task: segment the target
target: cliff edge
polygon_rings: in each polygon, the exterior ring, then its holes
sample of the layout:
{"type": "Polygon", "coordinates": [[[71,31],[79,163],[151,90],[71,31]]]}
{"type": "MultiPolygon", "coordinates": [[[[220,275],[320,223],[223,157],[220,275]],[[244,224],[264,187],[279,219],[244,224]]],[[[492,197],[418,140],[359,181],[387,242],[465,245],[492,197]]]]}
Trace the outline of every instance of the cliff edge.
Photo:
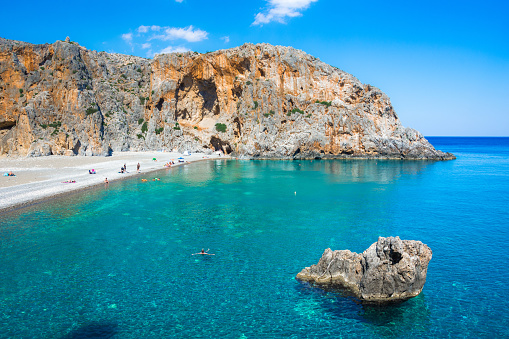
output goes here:
{"type": "Polygon", "coordinates": [[[37,156],[54,154],[69,155],[106,155],[114,151],[134,151],[172,149],[193,151],[220,150],[238,157],[298,159],[309,158],[352,158],[434,159],[439,160],[454,159],[454,155],[436,150],[418,131],[402,126],[387,96],[376,87],[360,83],[355,77],[291,47],[246,44],[240,47],[203,54],[192,52],[157,55],[153,60],[132,56],[91,51],[71,41],[58,41],[52,44],[37,45],[0,38],[0,154],[37,156]]]}

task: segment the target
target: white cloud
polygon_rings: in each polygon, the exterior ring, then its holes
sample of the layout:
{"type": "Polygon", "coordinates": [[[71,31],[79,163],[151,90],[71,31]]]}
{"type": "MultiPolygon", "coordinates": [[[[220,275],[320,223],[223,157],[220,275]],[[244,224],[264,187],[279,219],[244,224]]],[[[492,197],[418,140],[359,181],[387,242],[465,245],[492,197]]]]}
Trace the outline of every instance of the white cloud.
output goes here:
{"type": "Polygon", "coordinates": [[[129,43],[132,41],[132,37],[133,37],[132,33],[125,33],[127,34],[122,34],[122,36],[121,36],[123,40],[129,43]]]}
{"type": "Polygon", "coordinates": [[[144,33],[148,32],[148,31],[150,28],[150,26],[146,26],[142,25],[138,27],[137,31],[140,33],[144,33]]]}
{"type": "Polygon", "coordinates": [[[138,33],[146,33],[150,30],[155,31],[159,31],[161,27],[159,26],[154,25],[150,26],[140,25],[137,29],[138,33]]]}
{"type": "Polygon", "coordinates": [[[162,41],[182,39],[191,42],[198,42],[207,39],[208,32],[198,29],[194,29],[192,25],[184,28],[166,27],[161,27],[165,29],[164,30],[163,34],[153,36],[150,40],[155,39],[164,40],[162,41]]]}
{"type": "MultiPolygon", "coordinates": [[[[158,54],[171,53],[181,53],[191,51],[185,45],[192,43],[199,42],[208,39],[208,32],[204,31],[193,26],[181,27],[176,27],[152,25],[140,25],[129,33],[121,34],[122,40],[129,45],[132,52],[135,53],[144,54],[148,57],[153,57],[158,54]],[[166,46],[171,43],[173,46],[166,46]],[[178,44],[180,46],[174,46],[178,44]]],[[[225,43],[229,42],[229,37],[225,36],[221,38],[225,43]]]]}
{"type": "Polygon", "coordinates": [[[224,42],[224,43],[228,43],[230,40],[229,36],[225,36],[220,38],[225,41],[224,42]]]}
{"type": "Polygon", "coordinates": [[[175,47],[173,46],[168,46],[160,51],[160,52],[155,53],[157,56],[157,54],[176,53],[182,53],[190,51],[190,50],[184,47],[180,46],[175,47]]]}
{"type": "Polygon", "coordinates": [[[305,10],[309,7],[312,2],[315,2],[319,0],[267,0],[268,4],[268,10],[264,13],[259,13],[255,15],[255,20],[251,25],[261,25],[269,23],[275,21],[281,23],[285,23],[285,19],[288,17],[295,17],[302,16],[301,11],[305,10]]]}

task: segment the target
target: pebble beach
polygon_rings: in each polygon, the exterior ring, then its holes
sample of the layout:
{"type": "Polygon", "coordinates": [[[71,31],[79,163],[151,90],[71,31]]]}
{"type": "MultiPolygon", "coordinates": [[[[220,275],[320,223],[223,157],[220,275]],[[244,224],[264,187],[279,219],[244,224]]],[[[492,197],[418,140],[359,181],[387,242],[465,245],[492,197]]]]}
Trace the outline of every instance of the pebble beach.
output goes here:
{"type": "Polygon", "coordinates": [[[216,154],[208,155],[201,153],[193,153],[186,156],[180,153],[174,152],[118,152],[109,157],[73,156],[75,157],[62,156],[34,157],[0,157],[0,213],[40,201],[43,201],[51,197],[84,189],[99,185],[105,185],[105,178],[110,182],[136,176],[142,179],[152,180],[155,174],[149,172],[165,169],[165,164],[171,161],[176,163],[170,167],[183,166],[196,161],[218,158],[227,158],[216,154]],[[120,169],[125,164],[127,173],[121,173],[120,169]],[[16,176],[5,176],[3,174],[11,172],[16,176]],[[140,172],[136,171],[138,162],[140,166],[140,172]],[[89,170],[95,170],[95,174],[89,174],[89,170]],[[183,158],[184,162],[179,162],[178,158],[183,158]]]}

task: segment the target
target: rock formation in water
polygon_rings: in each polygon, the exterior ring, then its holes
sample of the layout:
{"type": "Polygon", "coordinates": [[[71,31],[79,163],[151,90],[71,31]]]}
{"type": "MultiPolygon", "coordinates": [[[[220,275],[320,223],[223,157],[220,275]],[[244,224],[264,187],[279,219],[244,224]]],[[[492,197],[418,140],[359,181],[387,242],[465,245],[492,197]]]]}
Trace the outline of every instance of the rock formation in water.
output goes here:
{"type": "Polygon", "coordinates": [[[195,151],[221,150],[239,157],[260,158],[333,158],[349,157],[414,159],[453,159],[454,155],[437,151],[419,132],[402,126],[387,96],[376,87],[362,84],[353,76],[296,49],[265,44],[246,44],[240,47],[203,54],[192,52],[157,55],[153,60],[132,56],[91,51],[68,39],[51,44],[37,45],[0,38],[0,154],[25,155],[33,156],[57,154],[70,155],[104,155],[114,151],[133,151],[171,149],[195,151]]]}
{"type": "Polygon", "coordinates": [[[403,301],[416,296],[422,291],[426,278],[428,264],[432,257],[432,251],[428,246],[419,241],[407,240],[402,240],[398,237],[380,238],[361,254],[355,253],[348,250],[336,250],[326,249],[318,263],[302,270],[296,277],[300,280],[331,288],[338,288],[350,290],[358,299],[364,302],[382,303],[403,301]]]}

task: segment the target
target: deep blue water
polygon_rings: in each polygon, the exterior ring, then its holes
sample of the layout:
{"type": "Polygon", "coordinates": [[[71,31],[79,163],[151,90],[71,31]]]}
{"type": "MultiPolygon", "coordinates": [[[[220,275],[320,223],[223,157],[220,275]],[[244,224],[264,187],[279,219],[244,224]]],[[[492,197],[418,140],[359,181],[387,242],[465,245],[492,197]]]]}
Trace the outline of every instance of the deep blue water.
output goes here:
{"type": "Polygon", "coordinates": [[[452,138],[428,138],[439,149],[454,153],[458,160],[441,162],[423,161],[338,160],[330,161],[214,161],[198,163],[150,175],[162,177],[161,181],[143,183],[138,179],[120,182],[0,216],[0,338],[70,338],[93,337],[130,338],[262,338],[283,337],[406,338],[413,337],[448,338],[509,337],[509,138],[452,138]],[[362,252],[381,236],[395,236],[424,241],[433,251],[425,287],[419,296],[401,304],[383,307],[361,305],[349,298],[302,284],[293,278],[301,269],[317,262],[326,247],[362,252]],[[190,256],[202,248],[209,249],[216,256],[190,256]]]}

